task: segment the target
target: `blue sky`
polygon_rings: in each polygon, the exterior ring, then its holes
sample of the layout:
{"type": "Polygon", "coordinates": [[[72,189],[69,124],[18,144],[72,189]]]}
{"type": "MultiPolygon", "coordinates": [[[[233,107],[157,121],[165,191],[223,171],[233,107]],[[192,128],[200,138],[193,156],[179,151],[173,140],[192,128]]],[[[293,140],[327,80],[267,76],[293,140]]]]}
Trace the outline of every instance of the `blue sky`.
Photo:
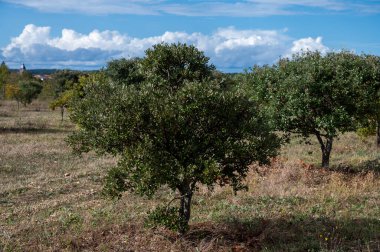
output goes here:
{"type": "Polygon", "coordinates": [[[18,67],[22,62],[29,68],[55,68],[96,69],[105,65],[108,60],[123,57],[142,57],[146,49],[157,43],[164,42],[181,42],[195,45],[206,54],[219,70],[232,72],[239,71],[257,64],[272,64],[281,57],[287,57],[302,50],[318,50],[324,52],[344,49],[362,53],[380,55],[380,1],[374,0],[361,1],[357,0],[234,0],[213,0],[209,1],[187,0],[181,1],[167,0],[32,0],[0,0],[0,60],[4,60],[10,67],[18,67]]]}

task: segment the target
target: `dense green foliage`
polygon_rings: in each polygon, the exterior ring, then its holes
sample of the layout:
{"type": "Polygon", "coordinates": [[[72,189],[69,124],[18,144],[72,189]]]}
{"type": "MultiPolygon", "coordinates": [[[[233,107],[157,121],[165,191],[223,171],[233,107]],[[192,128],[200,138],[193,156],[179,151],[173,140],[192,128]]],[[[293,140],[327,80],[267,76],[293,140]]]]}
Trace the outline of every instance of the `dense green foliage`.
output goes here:
{"type": "Polygon", "coordinates": [[[76,89],[79,82],[80,77],[83,73],[76,71],[66,70],[62,70],[54,73],[49,81],[49,84],[52,84],[54,92],[53,97],[54,95],[54,100],[50,103],[50,108],[54,110],[58,107],[60,108],[61,116],[61,120],[63,121],[64,112],[66,107],[68,107],[70,102],[73,95],[74,90],[76,89]]]}
{"type": "Polygon", "coordinates": [[[4,90],[5,85],[9,77],[10,73],[9,69],[5,63],[3,61],[0,66],[0,97],[3,97],[5,93],[4,90]]]}
{"type": "Polygon", "coordinates": [[[316,136],[320,144],[322,152],[322,166],[328,167],[330,155],[334,138],[344,132],[355,130],[363,116],[364,111],[370,111],[369,102],[363,102],[378,89],[371,78],[372,73],[365,58],[348,52],[332,53],[323,56],[318,52],[306,52],[301,54],[294,55],[292,59],[282,59],[275,66],[256,67],[248,74],[246,79],[253,98],[261,103],[271,117],[278,129],[290,133],[295,133],[305,137],[312,135],[316,136]]]}
{"type": "Polygon", "coordinates": [[[172,44],[170,47],[165,44],[160,44],[154,45],[152,49],[146,50],[146,56],[142,62],[142,71],[146,76],[147,80],[156,84],[160,83],[165,89],[174,90],[180,87],[186,81],[196,81],[201,82],[207,80],[212,74],[215,68],[214,66],[208,64],[209,58],[204,55],[203,53],[193,46],[188,46],[184,47],[181,43],[177,44],[172,44]]]}
{"type": "Polygon", "coordinates": [[[361,94],[362,98],[357,101],[360,108],[360,122],[358,131],[359,135],[366,137],[370,135],[377,135],[377,146],[380,147],[380,57],[371,55],[364,55],[363,58],[365,61],[360,70],[359,77],[362,81],[362,85],[360,89],[361,94]]]}
{"type": "Polygon", "coordinates": [[[73,88],[76,83],[78,83],[79,79],[82,74],[82,73],[78,71],[66,70],[61,70],[56,72],[51,76],[51,80],[49,80],[53,83],[54,87],[54,98],[59,98],[64,92],[73,88]]]}
{"type": "Polygon", "coordinates": [[[14,99],[22,103],[25,107],[28,103],[29,105],[33,100],[37,98],[40,93],[42,89],[42,86],[40,82],[33,80],[28,81],[24,80],[25,81],[20,81],[18,85],[18,90],[14,95],[14,99]]]}
{"type": "Polygon", "coordinates": [[[19,72],[11,72],[3,61],[0,67],[0,81],[3,86],[2,91],[4,98],[9,99],[14,99],[19,103],[17,104],[21,103],[25,106],[31,103],[33,99],[37,99],[39,94],[41,93],[42,87],[42,83],[38,80],[34,78],[32,74],[27,71],[19,72]]]}
{"type": "Polygon", "coordinates": [[[269,163],[269,158],[276,155],[280,142],[276,135],[270,132],[266,119],[261,116],[255,103],[243,93],[226,89],[224,83],[213,79],[213,66],[208,65],[208,58],[192,46],[181,44],[161,44],[148,51],[142,62],[142,73],[146,74],[145,82],[133,82],[115,81],[104,75],[100,75],[84,87],[82,97],[73,101],[71,119],[79,126],[79,130],[69,137],[69,143],[79,152],[94,150],[102,154],[107,153],[120,157],[118,165],[109,172],[105,189],[109,194],[120,197],[120,192],[127,190],[146,195],[152,195],[163,185],[179,193],[180,206],[177,226],[181,232],[186,231],[190,215],[191,200],[194,192],[200,184],[206,185],[211,189],[215,183],[222,185],[230,184],[236,191],[245,187],[241,182],[248,172],[248,165],[255,161],[261,164],[269,163]]]}
{"type": "Polygon", "coordinates": [[[144,76],[141,71],[140,69],[141,59],[137,58],[129,59],[122,58],[122,59],[113,60],[107,63],[107,67],[104,71],[105,73],[112,81],[122,83],[139,83],[143,81],[144,80],[144,76]]]}

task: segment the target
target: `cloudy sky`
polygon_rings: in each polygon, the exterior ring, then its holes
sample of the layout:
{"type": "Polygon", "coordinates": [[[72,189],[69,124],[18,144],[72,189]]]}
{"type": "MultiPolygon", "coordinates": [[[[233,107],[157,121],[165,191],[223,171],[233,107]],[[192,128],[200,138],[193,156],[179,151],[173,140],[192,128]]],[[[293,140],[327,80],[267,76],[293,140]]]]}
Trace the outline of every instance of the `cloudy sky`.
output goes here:
{"type": "Polygon", "coordinates": [[[380,55],[380,0],[229,0],[212,0],[208,1],[190,0],[60,0],[0,0],[0,60],[4,60],[9,66],[17,69],[22,62],[29,68],[54,68],[97,69],[105,65],[107,61],[122,57],[135,57],[143,56],[146,49],[157,43],[164,42],[179,42],[191,44],[204,51],[214,65],[222,71],[237,72],[257,64],[272,64],[281,57],[287,57],[302,50],[318,50],[324,52],[343,49],[364,53],[380,55]]]}

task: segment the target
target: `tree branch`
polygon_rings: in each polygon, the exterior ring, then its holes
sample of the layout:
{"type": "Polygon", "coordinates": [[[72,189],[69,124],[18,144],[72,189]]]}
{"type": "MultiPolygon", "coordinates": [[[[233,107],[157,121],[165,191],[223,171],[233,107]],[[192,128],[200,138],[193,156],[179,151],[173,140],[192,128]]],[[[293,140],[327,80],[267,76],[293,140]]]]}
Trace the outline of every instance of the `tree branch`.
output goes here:
{"type": "Polygon", "coordinates": [[[192,192],[192,191],[189,192],[183,195],[175,197],[169,201],[166,207],[166,211],[168,211],[170,206],[175,200],[179,200],[185,197],[190,195],[192,192]]]}

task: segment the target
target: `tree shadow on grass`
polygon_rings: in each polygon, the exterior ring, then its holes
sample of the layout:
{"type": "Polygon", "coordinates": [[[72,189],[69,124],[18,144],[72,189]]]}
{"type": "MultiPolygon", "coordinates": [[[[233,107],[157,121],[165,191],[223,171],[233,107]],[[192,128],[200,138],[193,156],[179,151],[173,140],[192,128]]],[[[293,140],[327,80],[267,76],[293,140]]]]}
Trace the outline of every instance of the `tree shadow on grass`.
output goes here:
{"type": "Polygon", "coordinates": [[[41,134],[46,134],[63,133],[67,133],[72,132],[72,129],[66,129],[48,128],[44,128],[24,127],[5,127],[7,128],[0,127],[0,134],[9,134],[22,133],[41,134]]]}
{"type": "Polygon", "coordinates": [[[355,165],[344,164],[340,164],[335,166],[332,166],[329,170],[333,171],[346,173],[351,174],[356,174],[366,172],[371,172],[380,173],[380,158],[376,158],[372,160],[368,160],[355,165]]]}
{"type": "Polygon", "coordinates": [[[258,218],[244,221],[236,219],[229,220],[214,224],[206,223],[194,224],[183,239],[188,240],[195,247],[202,243],[213,242],[218,241],[219,244],[213,244],[215,250],[226,247],[233,251],[318,251],[322,250],[345,251],[380,251],[380,220],[374,219],[334,220],[326,218],[317,218],[293,215],[287,218],[273,219],[266,219],[258,218]]]}
{"type": "Polygon", "coordinates": [[[316,218],[309,216],[295,214],[287,217],[273,219],[255,218],[247,220],[233,219],[216,222],[195,223],[190,225],[190,229],[184,236],[164,228],[145,229],[141,224],[124,223],[117,225],[113,224],[102,227],[95,227],[76,235],[70,232],[64,236],[58,235],[54,244],[60,244],[57,249],[68,249],[72,251],[102,251],[106,250],[117,251],[233,251],[237,252],[252,251],[380,251],[380,219],[359,219],[337,220],[326,218],[316,218]]]}

